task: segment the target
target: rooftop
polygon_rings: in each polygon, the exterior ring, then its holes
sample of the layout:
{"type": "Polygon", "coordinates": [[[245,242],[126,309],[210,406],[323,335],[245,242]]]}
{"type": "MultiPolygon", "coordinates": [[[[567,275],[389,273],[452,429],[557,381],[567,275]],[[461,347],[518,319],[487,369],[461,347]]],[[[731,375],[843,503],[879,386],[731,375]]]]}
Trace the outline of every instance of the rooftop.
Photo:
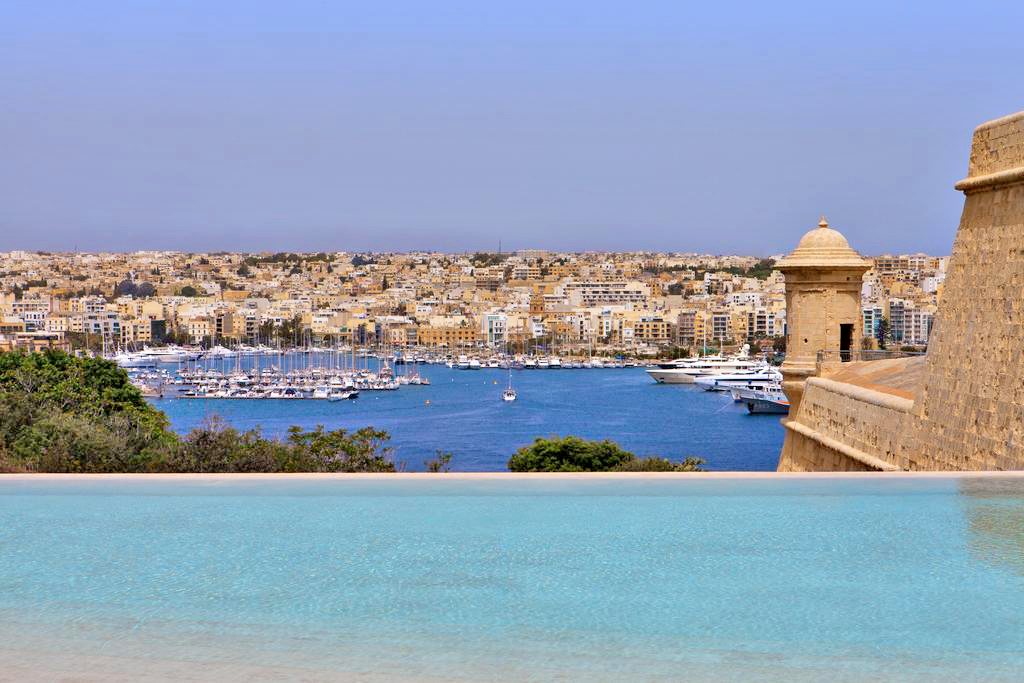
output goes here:
{"type": "Polygon", "coordinates": [[[847,240],[840,232],[829,227],[827,220],[823,215],[818,227],[806,233],[801,239],[796,248],[775,266],[781,270],[797,267],[846,267],[855,268],[862,267],[866,270],[871,264],[860,256],[849,244],[847,240]]]}

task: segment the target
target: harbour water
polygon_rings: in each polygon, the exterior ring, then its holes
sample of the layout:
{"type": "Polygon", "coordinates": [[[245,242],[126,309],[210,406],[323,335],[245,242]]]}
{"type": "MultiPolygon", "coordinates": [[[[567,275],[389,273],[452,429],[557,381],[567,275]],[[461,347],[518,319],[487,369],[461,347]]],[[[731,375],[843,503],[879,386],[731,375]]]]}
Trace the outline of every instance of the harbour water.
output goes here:
{"type": "Polygon", "coordinates": [[[312,400],[155,399],[153,403],[167,414],[175,430],[183,434],[215,414],[239,429],[260,428],[265,435],[282,436],[290,426],[354,429],[368,425],[390,432],[396,459],[415,472],[440,449],[453,452],[452,469],[463,471],[502,471],[514,451],[537,437],[574,435],[590,439],[611,439],[640,456],[657,455],[679,460],[687,456],[702,457],[711,470],[775,470],[784,434],[777,415],[749,415],[743,404],[733,402],[727,394],[705,392],[691,385],[657,385],[642,369],[540,370],[512,371],[518,399],[510,404],[499,399],[508,381],[508,371],[496,369],[460,370],[438,365],[418,365],[415,370],[431,380],[430,386],[404,386],[398,391],[363,391],[357,400],[332,402],[312,400]]]}
{"type": "Polygon", "coordinates": [[[417,681],[503,680],[768,682],[861,681],[976,683],[1019,681],[1024,667],[1024,570],[1020,521],[1024,512],[1024,478],[896,476],[738,477],[712,475],[596,478],[426,474],[342,477],[103,477],[0,476],[0,680],[178,680],[189,679],[417,681]]]}

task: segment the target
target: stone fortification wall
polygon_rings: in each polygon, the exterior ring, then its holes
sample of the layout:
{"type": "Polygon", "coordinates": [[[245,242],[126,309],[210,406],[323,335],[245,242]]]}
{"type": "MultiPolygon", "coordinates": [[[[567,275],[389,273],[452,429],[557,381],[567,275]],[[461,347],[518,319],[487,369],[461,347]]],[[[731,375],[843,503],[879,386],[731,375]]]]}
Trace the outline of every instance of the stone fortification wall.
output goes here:
{"type": "Polygon", "coordinates": [[[956,185],[967,195],[945,282],[943,294],[930,342],[923,382],[917,393],[913,413],[905,428],[905,468],[919,470],[999,470],[1024,468],[1024,112],[981,125],[974,132],[968,178],[956,185]]]}
{"type": "Polygon", "coordinates": [[[1023,112],[981,125],[974,132],[968,177],[956,186],[967,195],[921,377],[911,399],[853,384],[820,378],[808,378],[799,406],[785,423],[787,431],[778,469],[783,470],[905,469],[910,470],[1024,470],[1024,116],[1023,112]]]}
{"type": "Polygon", "coordinates": [[[902,469],[905,460],[901,455],[901,425],[914,404],[910,400],[860,387],[821,378],[809,378],[797,414],[784,422],[787,432],[778,471],[865,471],[902,469]]]}

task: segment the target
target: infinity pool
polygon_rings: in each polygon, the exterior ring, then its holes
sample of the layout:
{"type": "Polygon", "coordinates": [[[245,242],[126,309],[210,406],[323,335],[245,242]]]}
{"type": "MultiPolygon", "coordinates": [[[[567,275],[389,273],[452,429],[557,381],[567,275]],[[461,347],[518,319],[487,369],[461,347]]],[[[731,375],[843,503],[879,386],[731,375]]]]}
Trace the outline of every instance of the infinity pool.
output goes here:
{"type": "Polygon", "coordinates": [[[672,476],[564,477],[394,475],[382,477],[0,477],[0,680],[205,679],[615,681],[1019,681],[1024,670],[1024,478],[873,476],[748,477],[672,476]]]}

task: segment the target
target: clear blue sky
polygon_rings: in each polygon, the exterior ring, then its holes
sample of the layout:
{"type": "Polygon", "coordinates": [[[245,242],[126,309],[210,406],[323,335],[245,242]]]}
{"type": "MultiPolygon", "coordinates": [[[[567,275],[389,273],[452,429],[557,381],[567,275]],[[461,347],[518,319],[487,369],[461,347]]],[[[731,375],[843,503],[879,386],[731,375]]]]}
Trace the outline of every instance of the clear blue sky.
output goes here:
{"type": "Polygon", "coordinates": [[[930,2],[784,3],[380,1],[200,1],[0,0],[0,249],[381,250],[506,248],[698,250],[766,254],[789,249],[823,211],[860,251],[949,251],[963,202],[951,186],[965,174],[971,129],[984,120],[1024,109],[1024,2],[930,2]]]}

